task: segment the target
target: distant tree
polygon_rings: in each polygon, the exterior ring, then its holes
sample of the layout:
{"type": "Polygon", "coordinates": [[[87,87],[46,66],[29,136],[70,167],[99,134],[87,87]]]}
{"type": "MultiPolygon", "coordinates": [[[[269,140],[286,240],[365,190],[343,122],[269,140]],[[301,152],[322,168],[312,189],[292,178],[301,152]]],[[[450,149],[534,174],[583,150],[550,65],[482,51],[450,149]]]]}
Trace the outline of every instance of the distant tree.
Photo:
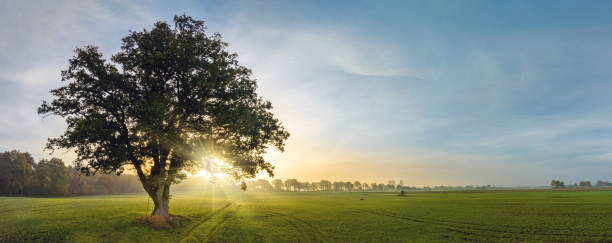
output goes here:
{"type": "Polygon", "coordinates": [[[321,187],[319,182],[312,182],[311,185],[311,190],[313,191],[317,191],[321,190],[321,187]]]}
{"type": "Polygon", "coordinates": [[[297,182],[296,184],[295,182],[294,189],[296,191],[301,191],[305,188],[303,188],[303,183],[298,181],[297,182]]]}
{"type": "Polygon", "coordinates": [[[255,187],[255,181],[254,181],[248,180],[250,181],[246,181],[246,188],[251,190],[255,191],[258,189],[256,188],[255,187]]]}
{"type": "Polygon", "coordinates": [[[85,180],[81,178],[81,174],[78,170],[73,167],[69,166],[68,168],[70,172],[71,176],[71,179],[69,183],[68,192],[69,195],[80,195],[84,193],[85,181],[85,180]]]}
{"type": "Polygon", "coordinates": [[[255,184],[258,190],[265,191],[271,191],[273,187],[272,186],[268,180],[262,179],[258,179],[255,184]]]}
{"type": "Polygon", "coordinates": [[[363,183],[362,186],[362,190],[367,190],[365,191],[370,190],[370,187],[367,183],[363,183]]]}
{"type": "Polygon", "coordinates": [[[590,181],[580,181],[579,184],[580,187],[590,187],[592,186],[590,181]]]}
{"type": "Polygon", "coordinates": [[[300,184],[298,180],[296,179],[287,179],[285,182],[285,186],[288,191],[298,191],[300,188],[300,184]]]}
{"type": "Polygon", "coordinates": [[[371,186],[371,190],[374,191],[378,190],[378,186],[377,183],[372,183],[370,184],[371,186]]]}
{"type": "Polygon", "coordinates": [[[114,176],[108,175],[104,175],[100,177],[97,182],[101,187],[105,189],[105,193],[103,194],[114,194],[118,193],[117,186],[117,182],[115,179],[117,178],[114,176]]]}
{"type": "Polygon", "coordinates": [[[359,181],[355,181],[353,184],[355,190],[361,190],[362,188],[362,186],[360,182],[359,181]]]}
{"type": "Polygon", "coordinates": [[[335,191],[343,191],[345,188],[345,184],[346,183],[337,181],[333,183],[333,187],[335,191]]]}
{"type": "Polygon", "coordinates": [[[311,191],[312,189],[312,184],[309,182],[302,182],[301,185],[301,189],[305,191],[311,191]]]}
{"type": "Polygon", "coordinates": [[[347,181],[346,183],[345,181],[345,190],[350,191],[354,190],[353,189],[353,184],[351,182],[347,181]]]}
{"type": "Polygon", "coordinates": [[[597,181],[595,186],[598,187],[608,187],[612,186],[612,183],[605,181],[597,180],[599,181],[597,181]]]}
{"type": "Polygon", "coordinates": [[[77,49],[66,70],[62,72],[62,79],[67,85],[51,91],[54,101],[42,103],[38,110],[39,114],[54,114],[66,118],[67,129],[62,136],[50,139],[47,145],[48,149],[72,149],[76,154],[77,165],[87,174],[99,172],[121,174],[127,164],[134,167],[144,188],[153,201],[154,207],[152,214],[168,222],[169,216],[170,186],[186,178],[188,172],[198,171],[204,159],[218,158],[229,165],[231,175],[246,187],[244,179],[252,178],[260,171],[264,170],[273,177],[273,166],[262,157],[268,147],[272,146],[282,151],[289,134],[271,112],[273,106],[256,93],[256,82],[249,69],[238,64],[237,55],[226,51],[227,43],[222,41],[220,34],[206,35],[204,22],[184,15],[174,17],[174,27],[165,22],[157,22],[151,30],[133,31],[123,39],[121,51],[113,56],[110,62],[103,58],[97,47],[89,46],[77,49]]]}
{"type": "Polygon", "coordinates": [[[4,152],[0,154],[0,194],[9,195],[25,195],[31,185],[32,185],[34,160],[29,153],[15,150],[8,152],[4,152]]]}
{"type": "Polygon", "coordinates": [[[392,190],[396,189],[395,182],[395,180],[389,180],[388,184],[386,186],[386,190],[392,190]]]}
{"type": "Polygon", "coordinates": [[[100,177],[100,174],[94,174],[96,175],[88,176],[84,176],[80,178],[82,178],[84,182],[83,189],[84,194],[91,195],[98,195],[106,193],[106,188],[99,184],[98,181],[100,177]]]}
{"type": "Polygon", "coordinates": [[[398,184],[397,184],[395,189],[398,190],[403,190],[404,188],[404,184],[403,180],[400,180],[398,184]]]}
{"type": "Polygon", "coordinates": [[[332,183],[330,181],[326,180],[321,180],[319,183],[320,186],[322,190],[331,190],[332,183]]]}
{"type": "Polygon", "coordinates": [[[35,180],[36,194],[40,195],[51,196],[63,196],[68,195],[68,189],[71,179],[71,174],[69,169],[65,165],[62,160],[55,158],[49,159],[51,160],[44,159],[38,162],[35,166],[35,180]]]}
{"type": "Polygon", "coordinates": [[[126,174],[119,176],[115,176],[116,178],[117,183],[117,187],[115,190],[121,193],[129,193],[140,192],[144,192],[144,190],[141,185],[138,177],[134,175],[124,175],[126,174]]]}
{"type": "Polygon", "coordinates": [[[281,179],[276,179],[272,181],[272,184],[275,190],[278,191],[282,191],[283,187],[282,189],[284,183],[283,182],[281,179]]]}
{"type": "Polygon", "coordinates": [[[550,187],[557,188],[561,188],[565,187],[564,182],[557,180],[552,180],[550,184],[552,186],[550,187]]]}

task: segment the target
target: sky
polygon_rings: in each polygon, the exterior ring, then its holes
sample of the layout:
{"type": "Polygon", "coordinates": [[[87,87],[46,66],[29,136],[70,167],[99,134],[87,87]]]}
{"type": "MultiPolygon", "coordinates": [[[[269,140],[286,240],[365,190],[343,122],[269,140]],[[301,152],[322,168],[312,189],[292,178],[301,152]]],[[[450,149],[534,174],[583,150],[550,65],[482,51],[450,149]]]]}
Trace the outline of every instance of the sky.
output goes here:
{"type": "Polygon", "coordinates": [[[62,86],[59,77],[76,47],[95,44],[107,58],[119,51],[121,40],[131,30],[150,29],[155,21],[171,21],[175,14],[186,14],[206,21],[209,33],[220,32],[230,51],[238,53],[241,64],[252,69],[259,86],[258,93],[273,103],[275,114],[291,134],[284,153],[272,151],[266,156],[275,166],[276,178],[316,181],[323,179],[385,183],[391,179],[415,186],[456,185],[539,186],[557,178],[572,183],[582,180],[612,180],[612,14],[612,1],[235,1],[28,1],[6,0],[0,3],[0,151],[16,149],[29,152],[38,159],[56,156],[68,162],[75,158],[68,150],[51,154],[43,149],[47,138],[61,135],[67,126],[61,118],[39,116],[35,111],[43,100],[51,100],[49,90],[62,86]]]}

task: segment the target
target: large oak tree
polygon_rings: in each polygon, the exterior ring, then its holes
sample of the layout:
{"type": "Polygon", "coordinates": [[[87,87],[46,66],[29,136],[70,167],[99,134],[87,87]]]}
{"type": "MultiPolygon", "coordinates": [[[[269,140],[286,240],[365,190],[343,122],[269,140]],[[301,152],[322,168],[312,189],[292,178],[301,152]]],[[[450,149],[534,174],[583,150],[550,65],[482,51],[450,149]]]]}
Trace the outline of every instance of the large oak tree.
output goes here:
{"type": "Polygon", "coordinates": [[[67,84],[51,91],[54,99],[41,105],[38,114],[52,114],[65,117],[68,129],[60,137],[48,139],[47,149],[72,149],[77,153],[76,161],[82,172],[89,174],[98,172],[122,174],[128,164],[134,167],[144,188],[155,204],[153,214],[169,221],[170,186],[187,177],[186,172],[196,172],[205,161],[216,158],[226,163],[230,174],[245,187],[244,179],[253,177],[260,171],[264,170],[272,176],[274,167],[262,157],[270,146],[282,151],[289,134],[271,112],[272,104],[256,94],[256,82],[249,69],[239,65],[236,54],[226,51],[226,44],[218,33],[207,35],[204,22],[184,15],[174,17],[174,27],[165,22],[157,22],[151,30],[133,31],[122,40],[122,49],[107,62],[95,46],[78,47],[66,70],[62,72],[62,80],[67,84]]]}

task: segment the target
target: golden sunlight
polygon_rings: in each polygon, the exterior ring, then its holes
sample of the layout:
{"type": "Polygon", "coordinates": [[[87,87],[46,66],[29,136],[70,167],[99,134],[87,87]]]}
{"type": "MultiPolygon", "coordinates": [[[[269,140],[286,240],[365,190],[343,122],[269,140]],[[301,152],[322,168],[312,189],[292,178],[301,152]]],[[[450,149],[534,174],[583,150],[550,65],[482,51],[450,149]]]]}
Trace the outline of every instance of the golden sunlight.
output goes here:
{"type": "Polygon", "coordinates": [[[205,167],[200,170],[192,176],[196,178],[198,177],[213,178],[217,178],[221,179],[227,177],[227,173],[225,173],[223,168],[227,167],[226,163],[221,160],[217,158],[213,158],[213,159],[205,161],[204,166],[205,167]]]}

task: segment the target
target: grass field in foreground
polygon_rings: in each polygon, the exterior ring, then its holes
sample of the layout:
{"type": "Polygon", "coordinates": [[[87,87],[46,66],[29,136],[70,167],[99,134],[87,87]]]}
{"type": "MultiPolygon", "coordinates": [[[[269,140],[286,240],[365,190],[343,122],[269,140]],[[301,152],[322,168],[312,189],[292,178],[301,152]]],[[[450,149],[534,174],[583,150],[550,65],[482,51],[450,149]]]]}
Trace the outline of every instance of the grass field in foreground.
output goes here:
{"type": "Polygon", "coordinates": [[[206,191],[195,193],[176,193],[171,200],[171,213],[187,217],[175,228],[151,227],[143,221],[148,199],[143,195],[98,196],[67,198],[32,198],[0,197],[0,241],[13,241],[126,242],[197,242],[204,241],[235,242],[269,242],[288,241],[311,242],[334,242],[443,241],[612,241],[612,191],[488,191],[466,192],[417,192],[401,197],[393,193],[369,193],[355,192],[345,193],[319,192],[283,193],[206,191]]]}

